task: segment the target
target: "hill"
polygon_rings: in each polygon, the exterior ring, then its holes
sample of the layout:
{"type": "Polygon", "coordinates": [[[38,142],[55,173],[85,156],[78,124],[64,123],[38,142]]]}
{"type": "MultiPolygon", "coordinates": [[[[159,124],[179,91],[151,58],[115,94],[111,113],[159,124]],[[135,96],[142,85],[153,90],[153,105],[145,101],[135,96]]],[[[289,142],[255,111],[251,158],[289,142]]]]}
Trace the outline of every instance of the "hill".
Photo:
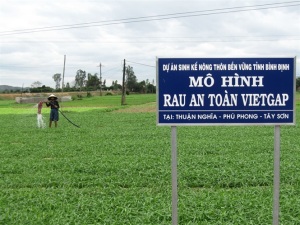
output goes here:
{"type": "MultiPolygon", "coordinates": [[[[0,92],[5,91],[12,91],[10,90],[14,91],[18,90],[22,90],[22,87],[17,87],[6,85],[0,85],[0,92]]],[[[23,89],[23,90],[28,89],[28,87],[24,88],[23,89]]]]}

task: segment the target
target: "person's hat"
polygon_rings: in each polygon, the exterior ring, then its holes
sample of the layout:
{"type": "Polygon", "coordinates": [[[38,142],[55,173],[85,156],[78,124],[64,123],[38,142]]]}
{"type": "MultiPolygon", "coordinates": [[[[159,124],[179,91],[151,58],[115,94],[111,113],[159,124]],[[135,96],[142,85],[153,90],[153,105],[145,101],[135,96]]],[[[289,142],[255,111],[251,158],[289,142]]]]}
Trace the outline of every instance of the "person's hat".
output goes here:
{"type": "Polygon", "coordinates": [[[55,98],[53,99],[57,100],[57,97],[53,94],[51,94],[48,98],[49,101],[51,98],[55,98]]]}

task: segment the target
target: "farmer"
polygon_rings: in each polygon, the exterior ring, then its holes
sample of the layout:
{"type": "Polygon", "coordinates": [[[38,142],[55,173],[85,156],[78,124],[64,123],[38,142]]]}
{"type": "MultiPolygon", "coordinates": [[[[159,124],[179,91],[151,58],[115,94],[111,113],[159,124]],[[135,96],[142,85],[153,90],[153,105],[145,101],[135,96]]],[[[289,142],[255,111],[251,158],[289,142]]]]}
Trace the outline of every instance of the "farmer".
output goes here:
{"type": "Polygon", "coordinates": [[[51,106],[50,117],[49,126],[51,129],[52,121],[54,121],[55,125],[56,128],[57,126],[57,122],[59,119],[59,115],[58,111],[59,107],[59,102],[58,104],[57,97],[55,95],[51,94],[48,98],[48,102],[45,102],[47,106],[47,107],[51,106]]]}

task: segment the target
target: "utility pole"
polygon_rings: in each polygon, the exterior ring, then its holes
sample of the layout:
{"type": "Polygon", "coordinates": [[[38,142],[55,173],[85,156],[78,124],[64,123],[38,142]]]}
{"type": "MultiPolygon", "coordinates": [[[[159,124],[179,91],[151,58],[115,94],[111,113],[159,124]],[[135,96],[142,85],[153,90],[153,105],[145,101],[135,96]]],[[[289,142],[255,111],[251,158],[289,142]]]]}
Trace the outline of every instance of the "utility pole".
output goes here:
{"type": "Polygon", "coordinates": [[[64,84],[64,80],[65,70],[66,56],[65,54],[64,57],[64,64],[63,71],[62,84],[62,93],[63,95],[64,84]]]}
{"type": "Polygon", "coordinates": [[[99,93],[101,97],[102,95],[102,79],[101,66],[102,68],[101,61],[99,65],[100,71],[100,81],[99,79],[100,85],[100,93],[99,93]]]}
{"type": "MultiPolygon", "coordinates": [[[[63,93],[64,85],[64,81],[65,69],[66,59],[66,55],[64,55],[64,64],[63,71],[62,84],[62,97],[60,98],[63,98],[63,93]]],[[[62,108],[62,103],[61,106],[62,108]]]]}
{"type": "Polygon", "coordinates": [[[125,96],[126,93],[124,92],[126,91],[125,84],[125,68],[126,68],[125,64],[125,60],[124,58],[123,72],[122,87],[122,94],[121,105],[125,105],[125,99],[126,101],[125,96]]]}

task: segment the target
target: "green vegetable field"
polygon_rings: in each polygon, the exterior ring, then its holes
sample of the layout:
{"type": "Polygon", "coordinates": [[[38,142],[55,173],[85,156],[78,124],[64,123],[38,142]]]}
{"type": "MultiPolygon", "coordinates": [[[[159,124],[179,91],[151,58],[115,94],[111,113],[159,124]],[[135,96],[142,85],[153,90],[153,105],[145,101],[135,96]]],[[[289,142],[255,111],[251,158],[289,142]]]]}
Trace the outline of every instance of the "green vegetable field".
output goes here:
{"type": "MultiPolygon", "coordinates": [[[[37,129],[37,109],[34,104],[18,104],[11,100],[0,100],[0,225],[15,224],[79,224],[135,225],[148,224],[171,224],[171,127],[156,127],[156,95],[128,95],[126,98],[127,106],[121,106],[121,96],[97,96],[61,103],[63,113],[80,128],[75,127],[61,115],[57,128],[37,129]]],[[[178,188],[179,200],[178,204],[179,224],[215,225],[234,224],[238,225],[245,224],[272,224],[274,126],[195,126],[193,127],[178,127],[178,188]]],[[[298,123],[294,126],[281,126],[280,223],[286,225],[300,225],[300,93],[297,93],[296,114],[298,123]]],[[[49,109],[44,105],[42,112],[47,125],[49,120],[49,109]]]]}

